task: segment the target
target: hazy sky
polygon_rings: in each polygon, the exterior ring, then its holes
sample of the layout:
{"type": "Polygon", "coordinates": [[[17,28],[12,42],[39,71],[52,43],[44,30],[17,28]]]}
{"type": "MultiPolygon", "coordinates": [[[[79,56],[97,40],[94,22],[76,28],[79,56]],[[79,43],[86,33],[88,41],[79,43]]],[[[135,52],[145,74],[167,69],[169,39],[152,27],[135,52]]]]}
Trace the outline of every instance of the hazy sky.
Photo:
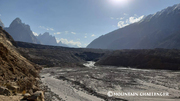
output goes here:
{"type": "Polygon", "coordinates": [[[138,21],[145,16],[155,13],[169,6],[180,3],[180,0],[0,0],[0,18],[7,28],[11,22],[17,17],[18,17],[26,24],[30,25],[31,29],[34,33],[41,34],[39,33],[49,32],[51,35],[56,36],[57,40],[61,40],[64,43],[70,45],[76,45],[80,47],[85,47],[92,41],[96,38],[100,36],[108,33],[114,30],[125,26],[131,23],[138,21]]]}

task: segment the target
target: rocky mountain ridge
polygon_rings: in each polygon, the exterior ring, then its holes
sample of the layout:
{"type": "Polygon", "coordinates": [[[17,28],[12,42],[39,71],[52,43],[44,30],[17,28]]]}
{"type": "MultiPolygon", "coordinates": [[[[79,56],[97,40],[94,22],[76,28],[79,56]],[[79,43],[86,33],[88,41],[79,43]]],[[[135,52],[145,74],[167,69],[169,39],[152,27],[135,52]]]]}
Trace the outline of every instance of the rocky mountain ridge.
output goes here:
{"type": "Polygon", "coordinates": [[[54,37],[47,32],[43,33],[45,34],[41,34],[35,37],[37,38],[37,39],[41,41],[42,44],[47,45],[52,45],[57,46],[57,43],[55,37],[54,37]]]}
{"type": "Polygon", "coordinates": [[[10,25],[9,27],[5,28],[4,29],[12,36],[15,41],[20,41],[32,43],[40,44],[40,41],[38,40],[37,39],[33,34],[33,33],[30,28],[30,26],[23,23],[22,22],[20,18],[17,18],[14,20],[13,21],[10,25]]]}
{"type": "MultiPolygon", "coordinates": [[[[57,39],[53,36],[48,33],[50,32],[46,32],[37,36],[34,35],[29,25],[28,25],[24,23],[23,24],[20,18],[15,18],[17,19],[13,20],[9,27],[5,28],[4,29],[12,36],[15,41],[19,41],[31,43],[40,44],[47,45],[60,46],[69,47],[61,42],[61,41],[57,43],[56,40],[57,39]]],[[[0,26],[4,27],[4,25],[0,19],[0,26]]]]}

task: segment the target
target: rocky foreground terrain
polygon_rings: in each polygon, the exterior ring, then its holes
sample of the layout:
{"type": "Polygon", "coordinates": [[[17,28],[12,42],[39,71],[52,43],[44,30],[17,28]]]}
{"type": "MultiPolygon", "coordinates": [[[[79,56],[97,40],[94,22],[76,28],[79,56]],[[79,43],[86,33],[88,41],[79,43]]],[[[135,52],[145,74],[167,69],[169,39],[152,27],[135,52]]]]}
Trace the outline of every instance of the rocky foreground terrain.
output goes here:
{"type": "Polygon", "coordinates": [[[39,78],[38,80],[39,74],[39,72],[41,68],[40,66],[35,64],[31,62],[25,58],[17,51],[17,47],[16,43],[10,35],[4,30],[0,26],[0,101],[18,101],[24,97],[29,97],[34,94],[43,94],[35,91],[37,91],[40,90],[38,86],[39,84],[38,85],[39,78]]]}

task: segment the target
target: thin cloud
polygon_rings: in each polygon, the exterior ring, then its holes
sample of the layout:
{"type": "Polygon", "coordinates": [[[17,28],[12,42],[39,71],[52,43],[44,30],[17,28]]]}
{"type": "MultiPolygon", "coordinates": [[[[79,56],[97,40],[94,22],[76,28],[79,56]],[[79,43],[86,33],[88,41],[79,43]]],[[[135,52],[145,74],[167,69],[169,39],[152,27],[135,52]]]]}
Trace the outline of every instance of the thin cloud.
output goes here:
{"type": "Polygon", "coordinates": [[[54,35],[62,34],[60,33],[62,32],[58,32],[54,33],[54,35]]]}
{"type": "Polygon", "coordinates": [[[48,30],[54,31],[54,29],[52,28],[48,28],[48,30]]]}
{"type": "Polygon", "coordinates": [[[54,29],[52,28],[47,27],[43,26],[39,26],[39,28],[44,29],[48,31],[54,31],[54,29]]]}
{"type": "Polygon", "coordinates": [[[137,18],[135,17],[130,17],[129,20],[130,23],[134,23],[139,21],[145,16],[143,15],[137,18]]]}
{"type": "Polygon", "coordinates": [[[117,26],[116,25],[112,25],[112,27],[116,28],[117,26]]]}
{"type": "Polygon", "coordinates": [[[125,16],[129,14],[124,13],[123,15],[125,16]]]}
{"type": "Polygon", "coordinates": [[[123,22],[125,21],[119,21],[118,23],[118,27],[121,28],[126,26],[130,24],[123,22]]]}
{"type": "Polygon", "coordinates": [[[33,31],[34,36],[38,36],[38,34],[34,32],[33,31]]]}
{"type": "Polygon", "coordinates": [[[88,44],[84,44],[84,45],[86,48],[88,44]]]}
{"type": "Polygon", "coordinates": [[[122,28],[130,24],[138,22],[145,17],[143,16],[145,15],[143,15],[139,17],[135,17],[138,15],[135,14],[134,16],[130,17],[128,17],[130,18],[123,21],[119,21],[117,26],[120,28],[122,28]]]}
{"type": "Polygon", "coordinates": [[[75,35],[77,33],[74,32],[70,32],[75,35]]]}
{"type": "Polygon", "coordinates": [[[81,45],[81,42],[77,41],[69,40],[62,38],[60,39],[56,39],[59,44],[60,40],[63,44],[76,46],[81,47],[82,43],[81,45]]]}
{"type": "Polygon", "coordinates": [[[137,14],[134,14],[134,16],[137,16],[137,14]]]}
{"type": "Polygon", "coordinates": [[[69,32],[70,31],[65,31],[65,34],[68,34],[69,32]]]}
{"type": "Polygon", "coordinates": [[[123,17],[118,18],[110,17],[110,19],[114,20],[112,19],[119,20],[123,20],[125,18],[123,17]]]}
{"type": "Polygon", "coordinates": [[[125,18],[123,17],[122,17],[118,19],[120,19],[121,20],[125,18]]]}
{"type": "Polygon", "coordinates": [[[84,36],[84,38],[87,38],[87,36],[84,36]]]}
{"type": "Polygon", "coordinates": [[[123,17],[119,18],[115,18],[118,20],[123,20],[125,18],[123,17]]]}
{"type": "Polygon", "coordinates": [[[90,35],[93,37],[96,35],[94,34],[90,35]]]}

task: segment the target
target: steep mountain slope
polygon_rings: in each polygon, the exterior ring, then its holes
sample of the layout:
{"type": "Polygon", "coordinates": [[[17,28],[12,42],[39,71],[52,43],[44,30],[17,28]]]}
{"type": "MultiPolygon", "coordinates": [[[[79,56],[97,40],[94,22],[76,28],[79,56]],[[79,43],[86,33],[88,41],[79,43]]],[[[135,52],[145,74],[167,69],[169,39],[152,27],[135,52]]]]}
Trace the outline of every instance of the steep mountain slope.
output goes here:
{"type": "Polygon", "coordinates": [[[168,37],[161,42],[163,43],[158,44],[158,47],[162,48],[166,48],[175,49],[175,48],[180,49],[180,31],[179,31],[177,32],[176,32],[168,37]]]}
{"type": "Polygon", "coordinates": [[[162,47],[165,48],[179,48],[179,46],[177,46],[179,41],[173,41],[173,37],[171,36],[175,33],[178,34],[180,26],[180,4],[178,4],[171,7],[169,7],[152,15],[149,15],[147,16],[139,22],[135,23],[132,24],[123,28],[118,29],[105,35],[101,36],[100,37],[96,39],[87,46],[87,48],[92,48],[111,49],[149,49],[162,47]],[[174,47],[169,47],[166,45],[170,44],[174,47]],[[164,44],[168,42],[171,42],[167,44],[164,44]]]}
{"type": "Polygon", "coordinates": [[[33,34],[30,28],[30,26],[23,23],[22,22],[20,18],[16,18],[10,25],[8,28],[4,28],[13,38],[15,41],[21,41],[26,42],[39,44],[40,43],[37,39],[33,34]]]}
{"type": "Polygon", "coordinates": [[[4,30],[0,26],[0,85],[3,85],[7,83],[7,81],[10,82],[16,80],[14,79],[18,80],[15,82],[20,86],[20,90],[24,90],[24,89],[28,90],[32,89],[32,85],[36,85],[36,81],[35,79],[38,75],[38,71],[40,68],[40,67],[29,61],[18,53],[16,46],[16,43],[10,35],[4,30]],[[20,79],[22,77],[25,79],[20,79]],[[33,81],[28,81],[31,80],[33,81]]]}

